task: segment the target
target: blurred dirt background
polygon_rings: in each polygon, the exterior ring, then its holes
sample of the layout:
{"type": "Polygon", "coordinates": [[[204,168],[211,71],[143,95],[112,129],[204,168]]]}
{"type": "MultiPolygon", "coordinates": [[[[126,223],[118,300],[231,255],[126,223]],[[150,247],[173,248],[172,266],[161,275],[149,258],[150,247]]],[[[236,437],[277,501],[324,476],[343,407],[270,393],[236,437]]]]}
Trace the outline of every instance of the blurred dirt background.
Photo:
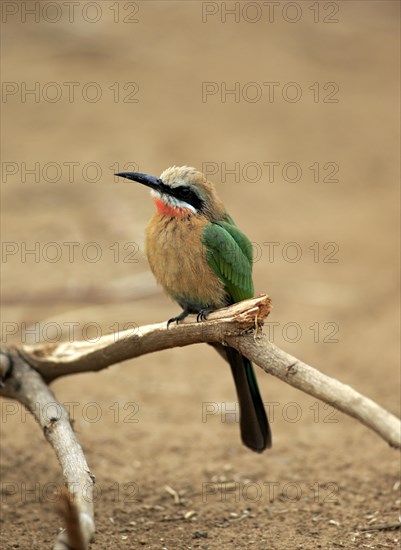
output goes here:
{"type": "MultiPolygon", "coordinates": [[[[156,175],[168,166],[185,164],[208,170],[232,216],[255,244],[255,292],[269,292],[275,305],[267,328],[276,344],[333,377],[351,385],[397,415],[399,411],[399,56],[399,3],[394,1],[345,2],[281,2],[269,16],[266,3],[170,2],[81,2],[72,11],[72,3],[22,2],[2,2],[2,141],[2,344],[90,337],[163,320],[179,312],[154,284],[143,251],[144,228],[154,208],[145,188],[113,178],[115,170],[134,169],[156,175]],[[264,82],[279,82],[270,102],[264,82]],[[291,81],[303,92],[299,101],[291,102],[297,87],[282,87],[291,81]],[[271,179],[264,163],[280,163],[271,179]],[[239,97],[223,94],[239,82],[239,97]],[[205,81],[214,95],[201,95],[205,81]],[[237,16],[224,14],[224,6],[236,10],[237,16]],[[298,182],[293,164],[302,168],[298,182]],[[36,86],[39,96],[24,93],[36,86]],[[270,257],[268,243],[278,243],[270,257]],[[23,15],[31,7],[36,15],[23,15]],[[25,253],[36,246],[36,255],[25,253]]],[[[234,415],[223,416],[236,399],[229,369],[213,350],[201,345],[142,357],[102,372],[61,379],[51,386],[61,402],[70,404],[74,425],[97,482],[96,514],[97,534],[93,549],[277,549],[399,548],[400,530],[362,530],[382,524],[399,523],[399,454],[368,429],[281,382],[258,372],[262,394],[271,414],[275,447],[259,456],[242,447],[234,415]],[[165,489],[167,484],[181,496],[179,505],[165,489]],[[222,413],[204,415],[207,402],[222,413]]],[[[49,549],[61,525],[55,502],[62,480],[56,459],[33,420],[16,404],[2,400],[2,548],[49,549]]]]}

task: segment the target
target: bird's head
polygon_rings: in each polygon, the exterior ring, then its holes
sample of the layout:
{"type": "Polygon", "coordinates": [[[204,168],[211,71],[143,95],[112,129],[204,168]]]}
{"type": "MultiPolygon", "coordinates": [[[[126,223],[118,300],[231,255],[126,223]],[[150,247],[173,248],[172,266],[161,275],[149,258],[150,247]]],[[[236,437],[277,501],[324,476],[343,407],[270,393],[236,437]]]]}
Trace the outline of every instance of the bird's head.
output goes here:
{"type": "Polygon", "coordinates": [[[174,166],[167,169],[161,174],[160,178],[141,173],[133,172],[123,172],[115,175],[122,177],[138,182],[151,188],[151,193],[160,214],[175,217],[187,217],[193,215],[203,216],[211,220],[220,220],[224,212],[224,207],[216,192],[213,184],[207,180],[205,176],[194,168],[185,166],[181,167],[174,166]]]}

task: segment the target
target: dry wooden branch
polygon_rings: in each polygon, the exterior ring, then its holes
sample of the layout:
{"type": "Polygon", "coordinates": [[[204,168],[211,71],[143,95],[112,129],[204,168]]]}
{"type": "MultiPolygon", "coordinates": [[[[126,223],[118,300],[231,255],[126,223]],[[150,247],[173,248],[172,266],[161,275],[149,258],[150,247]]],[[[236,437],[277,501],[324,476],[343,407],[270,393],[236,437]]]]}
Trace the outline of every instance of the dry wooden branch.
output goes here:
{"type": "Polygon", "coordinates": [[[60,343],[47,345],[26,346],[20,350],[27,362],[41,374],[45,381],[49,382],[60,376],[89,371],[97,371],[119,362],[145,354],[177,346],[184,346],[201,342],[222,342],[237,349],[268,373],[352,416],[376,432],[392,446],[401,447],[400,420],[369,399],[364,397],[349,386],[327,376],[276,347],[262,335],[255,338],[254,329],[260,327],[270,311],[270,300],[268,296],[263,295],[233,305],[210,314],[207,321],[198,324],[194,316],[188,317],[184,323],[168,328],[166,323],[143,326],[134,331],[130,330],[105,336],[95,343],[87,342],[60,343]]]}
{"type": "Polygon", "coordinates": [[[250,335],[242,337],[226,339],[228,344],[237,349],[266,372],[332,406],[342,412],[355,418],[378,434],[392,447],[401,448],[401,424],[400,419],[384,409],[370,399],[362,395],[348,385],[342,383],[324,374],[280,349],[272,343],[263,335],[254,340],[250,335]]]}
{"type": "Polygon", "coordinates": [[[18,350],[25,358],[41,375],[48,383],[61,376],[91,371],[98,371],[117,363],[149,353],[175,347],[204,342],[225,342],[230,337],[238,336],[262,326],[264,320],[270,312],[271,306],[270,298],[265,294],[210,313],[207,321],[196,323],[196,316],[187,317],[184,322],[177,325],[171,325],[167,328],[167,322],[140,327],[107,335],[94,342],[71,342],[26,346],[22,347],[18,350]]]}
{"type": "Polygon", "coordinates": [[[352,416],[373,430],[393,447],[401,448],[401,424],[399,419],[349,386],[327,376],[276,347],[258,332],[270,310],[270,298],[263,295],[211,313],[206,321],[198,323],[193,315],[179,325],[167,327],[166,323],[154,324],[115,334],[106,335],[96,342],[80,342],[36,345],[22,347],[17,350],[4,350],[0,367],[0,376],[4,379],[0,388],[0,395],[17,399],[32,411],[54,449],[62,467],[65,479],[72,498],[65,501],[65,515],[67,530],[59,536],[54,550],[86,549],[94,531],[92,498],[82,498],[84,492],[88,496],[94,480],[88,468],[85,458],[72,430],[66,411],[56,400],[46,384],[61,376],[90,371],[98,371],[116,363],[142,355],[169,348],[204,342],[220,342],[235,348],[266,372],[352,416]],[[51,403],[57,406],[61,413],[55,421],[43,415],[51,403]],[[13,363],[12,373],[7,362],[9,358],[13,363]]]}
{"type": "Polygon", "coordinates": [[[83,451],[77,440],[70,423],[68,413],[56,398],[38,372],[25,362],[17,351],[9,350],[7,354],[2,353],[2,365],[9,361],[6,378],[2,390],[2,394],[20,401],[33,415],[41,427],[46,438],[53,448],[61,466],[68,493],[61,493],[62,514],[64,518],[66,529],[60,533],[54,546],[54,550],[86,550],[95,532],[93,502],[93,492],[94,476],[90,471],[83,451]]]}

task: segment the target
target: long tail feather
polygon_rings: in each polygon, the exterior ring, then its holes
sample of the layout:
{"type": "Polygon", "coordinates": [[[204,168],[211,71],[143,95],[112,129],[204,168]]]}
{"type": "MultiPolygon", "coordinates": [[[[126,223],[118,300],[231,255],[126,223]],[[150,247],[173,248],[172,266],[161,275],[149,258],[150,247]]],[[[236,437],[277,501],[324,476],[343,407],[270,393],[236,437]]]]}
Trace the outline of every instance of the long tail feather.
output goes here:
{"type": "Polygon", "coordinates": [[[225,354],[231,368],[234,380],[239,403],[240,413],[240,424],[241,438],[245,446],[256,452],[260,453],[272,446],[272,438],[269,424],[253,368],[252,363],[233,348],[214,345],[221,355],[225,354]]]}

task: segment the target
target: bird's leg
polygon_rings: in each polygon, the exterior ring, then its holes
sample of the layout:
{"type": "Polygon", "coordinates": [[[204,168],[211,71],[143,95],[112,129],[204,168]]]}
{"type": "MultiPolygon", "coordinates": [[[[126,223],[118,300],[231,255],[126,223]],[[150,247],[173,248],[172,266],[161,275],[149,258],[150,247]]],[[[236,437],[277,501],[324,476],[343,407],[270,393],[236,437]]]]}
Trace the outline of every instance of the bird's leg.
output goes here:
{"type": "Polygon", "coordinates": [[[214,310],[211,308],[203,308],[205,309],[201,309],[197,315],[197,322],[207,320],[207,316],[214,310]]]}
{"type": "Polygon", "coordinates": [[[177,325],[178,323],[178,322],[182,320],[189,315],[190,312],[186,310],[183,310],[179,315],[169,319],[167,323],[167,329],[171,323],[176,322],[177,325]]]}

